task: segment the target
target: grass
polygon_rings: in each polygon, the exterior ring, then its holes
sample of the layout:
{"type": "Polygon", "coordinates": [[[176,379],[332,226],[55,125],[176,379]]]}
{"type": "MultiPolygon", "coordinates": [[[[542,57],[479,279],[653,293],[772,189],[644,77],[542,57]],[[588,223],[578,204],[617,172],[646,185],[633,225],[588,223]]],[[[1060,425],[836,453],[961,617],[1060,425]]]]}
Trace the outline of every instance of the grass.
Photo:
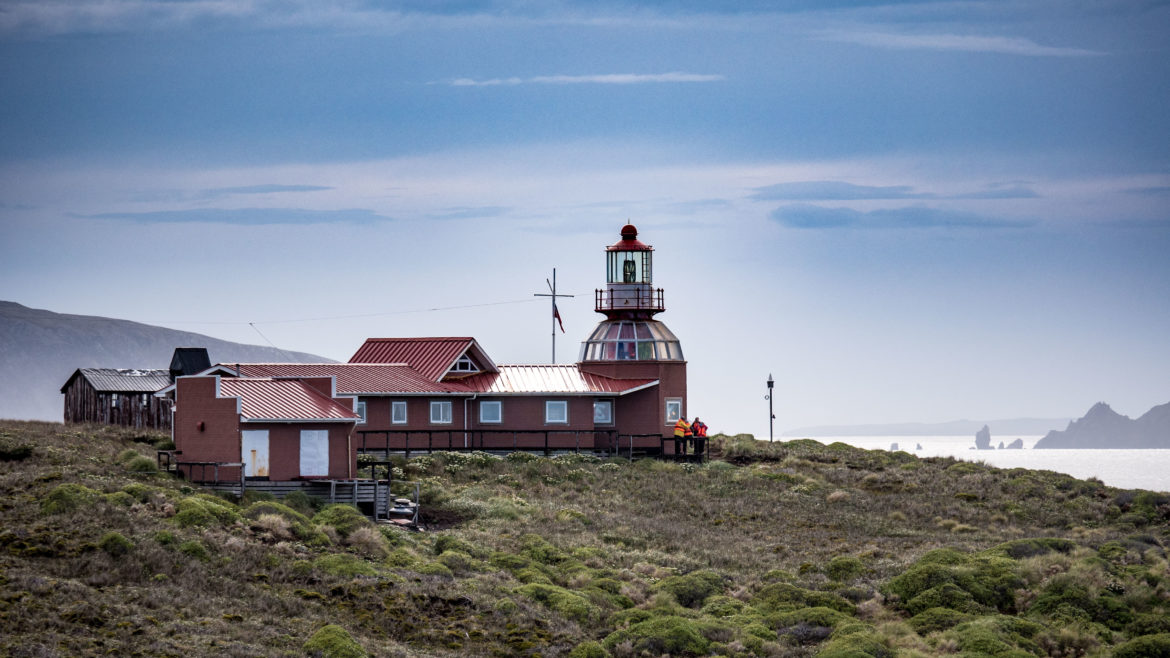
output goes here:
{"type": "Polygon", "coordinates": [[[228,501],[144,466],[164,437],[102,426],[0,422],[0,487],[0,655],[21,656],[85,655],[236,656],[375,655],[722,656],[1150,655],[1168,645],[1170,609],[1170,499],[1159,493],[1120,490],[1063,475],[802,441],[768,444],[743,436],[713,438],[714,462],[702,465],[564,457],[438,453],[395,463],[394,470],[423,483],[425,534],[374,526],[348,508],[305,499],[228,501]]]}

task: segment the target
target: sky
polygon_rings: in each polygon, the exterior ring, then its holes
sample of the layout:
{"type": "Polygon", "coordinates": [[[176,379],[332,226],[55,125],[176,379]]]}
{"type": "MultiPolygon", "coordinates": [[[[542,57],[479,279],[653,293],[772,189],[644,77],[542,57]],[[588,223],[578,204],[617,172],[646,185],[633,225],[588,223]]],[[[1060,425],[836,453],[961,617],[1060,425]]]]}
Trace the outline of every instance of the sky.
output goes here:
{"type": "Polygon", "coordinates": [[[552,355],[546,279],[556,270],[565,334],[557,332],[556,361],[571,364],[596,321],[592,291],[604,285],[604,250],[628,221],[655,250],[655,284],[665,289],[664,322],[679,336],[688,361],[689,415],[701,415],[714,431],[768,433],[765,380],[775,376],[776,433],[807,425],[1079,416],[1098,400],[1133,418],[1170,399],[1170,26],[1170,3],[1150,0],[672,2],[554,1],[0,0],[0,299],[59,312],[121,318],[345,360],[370,336],[471,335],[497,363],[549,363],[552,355]]]}

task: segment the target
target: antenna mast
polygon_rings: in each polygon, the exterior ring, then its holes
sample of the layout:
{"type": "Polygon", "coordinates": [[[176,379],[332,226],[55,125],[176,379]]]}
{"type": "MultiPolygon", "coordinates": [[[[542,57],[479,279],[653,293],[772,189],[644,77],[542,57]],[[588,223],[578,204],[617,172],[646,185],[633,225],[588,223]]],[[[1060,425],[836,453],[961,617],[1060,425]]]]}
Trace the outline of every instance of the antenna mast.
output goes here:
{"type": "Polygon", "coordinates": [[[560,317],[556,302],[558,297],[565,297],[570,298],[575,296],[570,294],[558,294],[556,286],[556,270],[554,267],[551,282],[547,279],[545,280],[551,293],[534,293],[534,296],[541,297],[549,297],[551,300],[552,310],[551,327],[552,349],[552,363],[556,365],[556,330],[560,317]]]}

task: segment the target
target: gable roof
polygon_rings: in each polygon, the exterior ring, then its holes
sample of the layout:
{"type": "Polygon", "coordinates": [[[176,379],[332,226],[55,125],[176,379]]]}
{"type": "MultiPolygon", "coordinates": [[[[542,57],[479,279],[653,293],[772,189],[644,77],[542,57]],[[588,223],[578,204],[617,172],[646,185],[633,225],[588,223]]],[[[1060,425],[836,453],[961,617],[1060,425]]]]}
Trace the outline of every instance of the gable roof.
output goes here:
{"type": "Polygon", "coordinates": [[[369,338],[348,361],[352,364],[399,363],[408,365],[432,381],[438,382],[447,374],[458,359],[466,354],[486,372],[495,372],[497,367],[472,337],[417,337],[413,338],[369,338]]]}
{"type": "Polygon", "coordinates": [[[219,364],[225,371],[235,374],[245,377],[268,377],[272,378],[289,377],[335,376],[337,391],[344,394],[424,393],[429,392],[463,392],[466,388],[455,384],[432,381],[406,364],[352,364],[245,363],[229,365],[219,364]]]}
{"type": "Polygon", "coordinates": [[[152,393],[167,386],[171,383],[169,370],[155,369],[80,368],[74,372],[60,390],[61,394],[65,392],[77,377],[82,377],[98,392],[152,393]]]}
{"type": "Polygon", "coordinates": [[[243,421],[307,421],[330,422],[343,421],[352,422],[361,419],[356,413],[302,381],[292,379],[244,378],[222,377],[218,378],[220,397],[235,397],[239,399],[239,409],[243,421]]]}

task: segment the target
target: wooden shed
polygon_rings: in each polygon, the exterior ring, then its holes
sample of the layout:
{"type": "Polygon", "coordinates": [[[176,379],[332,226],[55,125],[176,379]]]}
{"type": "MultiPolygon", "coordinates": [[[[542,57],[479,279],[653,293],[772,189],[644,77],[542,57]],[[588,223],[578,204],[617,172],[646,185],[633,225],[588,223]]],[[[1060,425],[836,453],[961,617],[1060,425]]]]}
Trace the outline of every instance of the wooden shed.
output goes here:
{"type": "Polygon", "coordinates": [[[64,423],[99,423],[166,430],[171,428],[171,412],[169,400],[157,398],[152,394],[172,383],[169,370],[149,369],[80,368],[76,370],[60,390],[64,395],[64,423]]]}

